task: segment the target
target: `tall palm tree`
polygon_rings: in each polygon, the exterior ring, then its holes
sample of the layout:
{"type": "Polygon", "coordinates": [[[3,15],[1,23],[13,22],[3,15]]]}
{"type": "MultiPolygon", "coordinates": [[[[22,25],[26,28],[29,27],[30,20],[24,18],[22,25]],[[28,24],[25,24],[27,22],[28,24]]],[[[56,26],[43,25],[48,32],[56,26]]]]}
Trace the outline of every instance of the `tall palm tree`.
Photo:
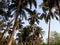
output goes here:
{"type": "Polygon", "coordinates": [[[25,12],[22,10],[25,9],[25,10],[30,12],[32,11],[27,8],[26,7],[27,4],[31,4],[30,5],[33,3],[36,7],[36,1],[34,0],[32,0],[32,2],[29,0],[25,0],[21,1],[23,0],[15,1],[17,0],[11,0],[14,2],[12,3],[16,3],[9,6],[9,10],[12,10],[10,9],[15,10],[16,9],[15,21],[14,24],[13,28],[10,39],[9,38],[8,45],[11,45],[12,39],[12,38],[17,27],[16,24],[17,26],[17,19],[20,13],[20,17],[22,13],[23,16],[25,16],[25,12]]]}
{"type": "MultiPolygon", "coordinates": [[[[0,10],[1,8],[0,12],[3,12],[1,13],[0,14],[5,17],[6,21],[7,21],[9,17],[10,17],[12,12],[15,11],[13,14],[16,13],[14,20],[14,22],[15,20],[14,25],[12,30],[14,31],[12,31],[10,40],[9,39],[8,43],[8,45],[10,44],[10,45],[12,44],[10,43],[9,42],[11,42],[12,38],[12,36],[13,36],[16,29],[17,28],[15,28],[17,24],[16,25],[19,14],[21,18],[22,15],[22,17],[26,17],[26,15],[24,11],[25,10],[29,12],[31,12],[31,10],[27,8],[28,3],[29,4],[31,9],[33,3],[35,7],[37,7],[36,0],[31,0],[33,1],[27,0],[17,0],[19,1],[15,0],[12,0],[11,4],[10,5],[8,0],[7,1],[5,4],[4,0],[2,0],[0,4],[0,10]],[[6,11],[2,9],[7,9],[7,14],[6,11]],[[4,5],[1,5],[2,4],[4,5]]],[[[8,27],[8,26],[7,25],[7,27],[8,27]]],[[[6,31],[5,30],[5,32],[6,32],[6,31]]]]}
{"type": "MultiPolygon", "coordinates": [[[[48,23],[49,27],[48,25],[48,45],[50,45],[49,41],[50,39],[50,27],[51,19],[50,15],[46,16],[48,14],[44,15],[46,14],[42,14],[47,17],[43,17],[46,23],[48,23]]],[[[42,16],[41,14],[40,18],[40,20],[42,16]]]]}
{"type": "Polygon", "coordinates": [[[41,14],[40,19],[44,18],[45,22],[49,22],[49,26],[48,33],[48,45],[50,45],[50,41],[49,43],[50,39],[50,28],[51,18],[54,19],[54,16],[58,21],[58,18],[56,14],[58,14],[59,17],[58,11],[57,13],[56,6],[59,10],[59,5],[58,0],[43,0],[43,3],[41,5],[44,13],[42,13],[42,16],[41,14]],[[55,13],[52,12],[52,10],[55,6],[55,13]],[[48,11],[48,15],[47,12],[46,11],[48,11]]]}
{"type": "MultiPolygon", "coordinates": [[[[36,14],[36,10],[31,11],[33,12],[29,12],[30,16],[29,18],[28,16],[28,19],[30,26],[28,26],[24,28],[23,29],[24,32],[23,35],[22,39],[23,37],[23,42],[26,41],[30,40],[31,39],[33,40],[32,36],[31,38],[30,36],[33,35],[40,37],[39,36],[39,31],[41,33],[43,33],[38,30],[41,29],[35,26],[35,22],[37,22],[39,25],[39,19],[38,21],[39,18],[37,12],[36,14]],[[36,29],[37,29],[37,30],[36,31],[36,29]],[[30,39],[29,38],[30,37],[30,39]]],[[[20,32],[20,34],[21,34],[21,33],[20,32]]],[[[19,35],[19,37],[20,37],[20,36],[19,35]]],[[[35,37],[35,38],[36,38],[37,37],[35,37]]],[[[33,36],[33,37],[34,37],[34,36],[33,36]]]]}

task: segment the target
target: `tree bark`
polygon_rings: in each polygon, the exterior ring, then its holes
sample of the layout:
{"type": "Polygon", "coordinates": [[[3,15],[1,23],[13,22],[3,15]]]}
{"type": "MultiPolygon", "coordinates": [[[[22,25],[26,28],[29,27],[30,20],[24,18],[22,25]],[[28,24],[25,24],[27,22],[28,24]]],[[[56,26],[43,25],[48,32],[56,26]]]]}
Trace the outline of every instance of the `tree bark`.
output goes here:
{"type": "Polygon", "coordinates": [[[48,29],[49,27],[48,32],[48,45],[50,45],[50,19],[49,21],[49,25],[48,29]]]}
{"type": "Polygon", "coordinates": [[[2,34],[2,38],[1,36],[0,41],[1,42],[4,35],[8,30],[8,28],[11,24],[11,23],[14,19],[10,22],[9,23],[6,28],[2,34]]]}
{"type": "Polygon", "coordinates": [[[8,45],[11,45],[12,43],[13,38],[14,34],[15,31],[17,26],[15,26],[12,33],[10,38],[8,42],[8,45]]]}
{"type": "Polygon", "coordinates": [[[14,33],[16,30],[16,25],[17,27],[16,23],[17,25],[17,20],[19,13],[19,7],[21,4],[21,0],[19,0],[16,13],[15,18],[15,20],[13,28],[10,39],[9,40],[7,43],[9,43],[6,45],[11,45],[12,43],[13,35],[14,37],[14,33]]]}

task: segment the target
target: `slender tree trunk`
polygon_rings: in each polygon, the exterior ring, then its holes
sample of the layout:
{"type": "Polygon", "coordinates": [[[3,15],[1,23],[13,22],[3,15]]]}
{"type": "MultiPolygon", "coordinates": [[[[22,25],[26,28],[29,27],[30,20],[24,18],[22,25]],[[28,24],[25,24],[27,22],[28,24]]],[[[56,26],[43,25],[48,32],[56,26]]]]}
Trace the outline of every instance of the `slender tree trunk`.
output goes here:
{"type": "Polygon", "coordinates": [[[48,29],[49,27],[48,32],[48,45],[50,45],[50,19],[49,21],[49,25],[48,29]]]}
{"type": "Polygon", "coordinates": [[[17,25],[17,20],[19,13],[19,7],[21,4],[21,0],[19,0],[16,13],[15,18],[15,20],[13,28],[10,39],[9,40],[7,43],[9,43],[6,45],[11,45],[12,43],[13,35],[14,37],[14,33],[16,30],[16,25],[17,27],[16,23],[17,25]]]}
{"type": "Polygon", "coordinates": [[[0,38],[0,42],[1,42],[4,35],[8,30],[8,28],[11,24],[11,22],[15,19],[13,19],[7,26],[3,33],[2,32],[2,37],[0,38]]]}
{"type": "Polygon", "coordinates": [[[7,31],[9,26],[8,24],[7,26],[3,33],[2,32],[2,37],[0,38],[0,42],[1,42],[4,35],[7,31]]]}
{"type": "Polygon", "coordinates": [[[13,36],[14,38],[14,33],[16,29],[17,26],[15,26],[12,33],[10,38],[8,42],[8,45],[11,45],[12,44],[13,36]]]}

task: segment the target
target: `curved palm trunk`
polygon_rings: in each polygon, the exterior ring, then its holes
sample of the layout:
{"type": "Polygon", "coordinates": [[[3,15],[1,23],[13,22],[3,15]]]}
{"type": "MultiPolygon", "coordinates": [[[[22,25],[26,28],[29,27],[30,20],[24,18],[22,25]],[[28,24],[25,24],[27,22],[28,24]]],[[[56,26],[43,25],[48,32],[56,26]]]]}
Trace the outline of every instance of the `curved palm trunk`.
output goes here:
{"type": "Polygon", "coordinates": [[[10,38],[7,45],[11,45],[12,43],[13,38],[15,30],[16,30],[16,26],[14,26],[14,28],[10,38]]]}
{"type": "Polygon", "coordinates": [[[12,40],[14,35],[15,30],[16,32],[17,24],[17,20],[19,13],[19,7],[21,4],[21,0],[19,0],[17,9],[15,17],[15,20],[13,28],[9,41],[7,42],[8,44],[6,45],[11,45],[12,44],[12,40]]]}
{"type": "Polygon", "coordinates": [[[49,27],[48,32],[48,45],[50,45],[50,19],[49,21],[49,25],[48,29],[49,27]]]}
{"type": "Polygon", "coordinates": [[[8,28],[11,24],[11,22],[15,19],[13,19],[7,26],[3,33],[2,32],[2,37],[0,38],[0,42],[1,42],[4,35],[8,30],[8,28]]]}
{"type": "Polygon", "coordinates": [[[2,34],[2,38],[1,36],[0,41],[1,42],[4,35],[7,31],[9,26],[8,24],[7,27],[2,34]]]}

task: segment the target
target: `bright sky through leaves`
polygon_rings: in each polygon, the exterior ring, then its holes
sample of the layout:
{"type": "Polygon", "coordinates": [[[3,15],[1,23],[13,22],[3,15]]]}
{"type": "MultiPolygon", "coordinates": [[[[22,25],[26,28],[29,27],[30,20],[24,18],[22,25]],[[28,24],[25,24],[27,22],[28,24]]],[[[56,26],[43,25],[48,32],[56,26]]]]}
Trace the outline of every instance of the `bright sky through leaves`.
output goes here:
{"type": "MultiPolygon", "coordinates": [[[[54,19],[52,20],[51,21],[51,31],[56,31],[60,33],[60,22],[55,19],[54,19]]],[[[48,36],[48,24],[46,24],[44,20],[41,20],[39,24],[40,28],[41,26],[45,32],[45,33],[43,37],[45,41],[46,41],[46,40],[48,36]]],[[[41,8],[39,8],[39,6],[42,2],[42,0],[37,0],[38,7],[37,8],[37,12],[43,13],[41,12],[43,12],[41,8]]],[[[24,20],[25,22],[24,26],[28,25],[28,21],[24,20]]],[[[33,6],[32,9],[35,9],[33,6]]]]}

